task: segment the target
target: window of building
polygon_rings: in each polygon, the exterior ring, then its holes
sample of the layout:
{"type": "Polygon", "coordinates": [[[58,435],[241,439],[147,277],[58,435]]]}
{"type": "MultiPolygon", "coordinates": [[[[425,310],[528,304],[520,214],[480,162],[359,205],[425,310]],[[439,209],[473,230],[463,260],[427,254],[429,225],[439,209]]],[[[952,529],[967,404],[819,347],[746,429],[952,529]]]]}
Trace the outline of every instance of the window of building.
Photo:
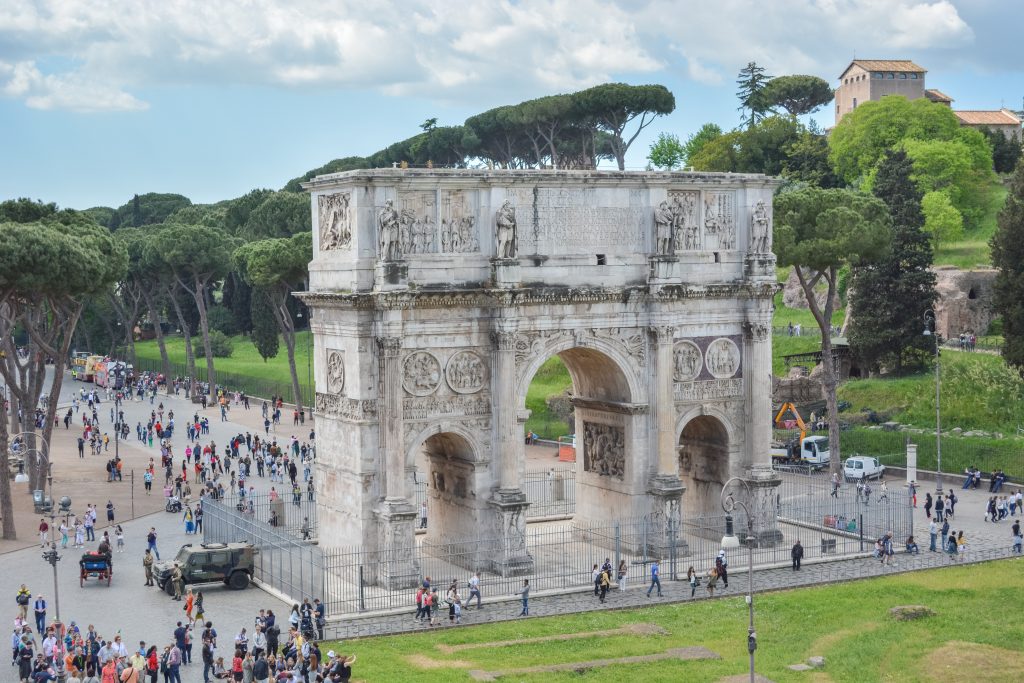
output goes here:
{"type": "Polygon", "coordinates": [[[905,73],[901,73],[899,77],[902,81],[903,80],[907,79],[907,74],[905,73]]]}
{"type": "Polygon", "coordinates": [[[916,80],[919,78],[919,74],[915,73],[913,73],[910,75],[910,79],[915,80],[916,80]]]}
{"type": "Polygon", "coordinates": [[[895,74],[890,72],[886,74],[886,79],[888,79],[890,80],[895,78],[895,74]]]}
{"type": "Polygon", "coordinates": [[[883,78],[883,74],[880,72],[872,72],[872,77],[876,79],[880,79],[883,78]]]}
{"type": "Polygon", "coordinates": [[[853,98],[852,101],[852,107],[855,108],[857,107],[857,98],[853,98]]]}
{"type": "Polygon", "coordinates": [[[838,115],[840,112],[840,106],[837,102],[836,107],[836,114],[838,115]]]}

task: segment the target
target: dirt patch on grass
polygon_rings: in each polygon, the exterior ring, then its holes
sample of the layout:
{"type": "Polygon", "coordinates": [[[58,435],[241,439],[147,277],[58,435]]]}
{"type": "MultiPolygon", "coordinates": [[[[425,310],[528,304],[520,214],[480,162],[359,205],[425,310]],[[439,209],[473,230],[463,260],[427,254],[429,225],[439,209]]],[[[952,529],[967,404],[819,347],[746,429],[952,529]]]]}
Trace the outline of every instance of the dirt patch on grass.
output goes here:
{"type": "Polygon", "coordinates": [[[637,623],[628,625],[615,629],[596,631],[551,635],[524,639],[460,644],[455,645],[439,644],[434,645],[437,649],[446,654],[467,650],[474,649],[507,647],[546,642],[561,641],[595,637],[610,637],[620,635],[637,635],[642,636],[667,635],[668,631],[656,624],[648,623],[637,623]]]}
{"type": "Polygon", "coordinates": [[[871,622],[858,625],[856,628],[847,629],[826,634],[815,641],[808,647],[806,651],[811,654],[823,654],[832,647],[839,642],[857,635],[875,630],[881,626],[881,623],[871,622]]]}
{"type": "Polygon", "coordinates": [[[472,663],[464,660],[450,659],[436,660],[421,654],[406,655],[406,660],[415,667],[422,669],[467,669],[471,667],[472,663]]]}
{"type": "MultiPolygon", "coordinates": [[[[579,662],[535,666],[495,671],[472,670],[468,673],[475,681],[494,681],[502,677],[527,674],[573,671],[582,674],[592,669],[618,665],[625,665],[658,661],[669,659],[687,660],[720,659],[719,655],[703,647],[697,646],[670,649],[662,653],[607,659],[602,659],[579,662]]],[[[765,683],[772,683],[765,678],[765,683]]]]}
{"type": "Polygon", "coordinates": [[[1001,683],[1012,680],[1019,680],[1021,656],[1020,652],[988,645],[959,641],[951,641],[925,656],[921,662],[922,672],[935,680],[940,680],[946,683],[1001,683]]]}

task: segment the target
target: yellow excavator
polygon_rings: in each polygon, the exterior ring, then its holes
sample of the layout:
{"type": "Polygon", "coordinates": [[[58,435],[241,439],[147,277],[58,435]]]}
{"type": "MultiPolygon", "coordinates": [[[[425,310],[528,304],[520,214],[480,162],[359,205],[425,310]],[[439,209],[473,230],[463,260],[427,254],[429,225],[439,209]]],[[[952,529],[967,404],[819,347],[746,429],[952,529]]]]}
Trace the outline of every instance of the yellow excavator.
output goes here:
{"type": "Polygon", "coordinates": [[[795,465],[815,469],[819,469],[828,465],[830,458],[828,436],[806,436],[807,427],[794,404],[786,401],[781,407],[774,418],[774,427],[784,429],[787,413],[791,414],[799,431],[799,438],[795,437],[786,443],[773,442],[771,449],[772,462],[777,465],[795,465]]]}

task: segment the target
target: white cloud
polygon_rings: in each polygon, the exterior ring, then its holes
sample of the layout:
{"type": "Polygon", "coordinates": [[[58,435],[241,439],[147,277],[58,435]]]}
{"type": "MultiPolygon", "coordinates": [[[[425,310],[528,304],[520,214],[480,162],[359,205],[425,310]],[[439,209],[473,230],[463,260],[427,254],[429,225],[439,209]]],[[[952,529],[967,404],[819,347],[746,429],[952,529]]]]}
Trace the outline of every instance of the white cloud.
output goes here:
{"type": "MultiPolygon", "coordinates": [[[[925,59],[919,53],[956,50],[974,42],[974,32],[950,0],[717,0],[713,3],[690,0],[365,0],[285,0],[134,2],[91,0],[7,0],[0,4],[0,94],[24,100],[29,106],[87,111],[144,109],[136,94],[143,88],[192,84],[254,84],[301,88],[365,88],[393,95],[426,95],[448,100],[479,99],[484,91],[509,98],[577,88],[608,80],[656,75],[669,67],[704,84],[720,84],[747,61],[756,60],[774,73],[810,72],[827,76],[851,56],[925,59]]],[[[999,12],[998,2],[988,12],[999,12]]]]}

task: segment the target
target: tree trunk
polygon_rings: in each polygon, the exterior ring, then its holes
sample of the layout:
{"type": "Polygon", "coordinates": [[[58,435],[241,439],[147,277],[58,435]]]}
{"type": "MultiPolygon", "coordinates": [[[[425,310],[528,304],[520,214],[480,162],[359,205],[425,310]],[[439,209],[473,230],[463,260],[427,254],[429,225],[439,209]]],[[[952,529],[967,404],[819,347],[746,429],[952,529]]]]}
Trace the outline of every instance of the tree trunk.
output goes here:
{"type": "Polygon", "coordinates": [[[144,296],[149,316],[151,321],[154,326],[154,330],[161,358],[161,362],[165,379],[165,388],[168,395],[173,394],[173,384],[170,377],[170,363],[160,319],[152,296],[149,292],[144,290],[144,296]]]}
{"type": "MultiPolygon", "coordinates": [[[[2,537],[6,540],[15,540],[17,537],[15,528],[9,462],[6,457],[0,457],[0,522],[2,522],[2,537]]],[[[8,443],[9,435],[7,427],[8,423],[8,414],[0,415],[0,454],[6,454],[8,450],[8,443]]],[[[4,410],[3,400],[0,398],[0,413],[4,410]]],[[[13,401],[12,399],[9,411],[14,414],[13,401]]]]}
{"type": "Polygon", "coordinates": [[[43,429],[43,438],[46,445],[47,463],[49,467],[52,454],[49,447],[55,422],[58,401],[64,377],[63,374],[67,360],[74,330],[80,317],[84,304],[78,304],[70,313],[64,324],[64,333],[60,348],[54,359],[54,363],[52,367],[53,379],[48,397],[48,402],[43,429]]]}
{"type": "Polygon", "coordinates": [[[200,325],[207,368],[207,376],[209,387],[208,391],[211,401],[216,398],[217,393],[215,377],[215,370],[214,365],[208,325],[205,286],[197,277],[194,283],[195,289],[193,293],[200,315],[200,325]]]}
{"type": "Polygon", "coordinates": [[[294,399],[297,411],[303,411],[302,397],[297,372],[295,356],[295,346],[296,342],[294,322],[287,308],[287,299],[290,288],[285,287],[282,293],[275,293],[274,314],[286,345],[294,399]]]}
{"type": "MultiPolygon", "coordinates": [[[[189,326],[186,321],[182,310],[174,295],[173,286],[168,293],[168,297],[171,302],[182,331],[186,358],[186,370],[191,380],[192,389],[190,393],[194,396],[196,393],[195,388],[198,384],[198,379],[196,373],[194,354],[191,339],[191,332],[189,326]]],[[[166,375],[168,384],[170,384],[170,375],[166,375]]]]}
{"type": "Polygon", "coordinates": [[[841,474],[841,457],[837,394],[838,379],[833,359],[831,336],[831,321],[838,273],[836,267],[829,267],[828,273],[820,272],[811,279],[807,279],[801,266],[794,267],[810,310],[818,324],[821,335],[821,347],[822,381],[825,398],[829,429],[830,473],[841,474]],[[825,278],[828,286],[824,309],[818,306],[815,296],[814,288],[819,278],[825,278]]]}

